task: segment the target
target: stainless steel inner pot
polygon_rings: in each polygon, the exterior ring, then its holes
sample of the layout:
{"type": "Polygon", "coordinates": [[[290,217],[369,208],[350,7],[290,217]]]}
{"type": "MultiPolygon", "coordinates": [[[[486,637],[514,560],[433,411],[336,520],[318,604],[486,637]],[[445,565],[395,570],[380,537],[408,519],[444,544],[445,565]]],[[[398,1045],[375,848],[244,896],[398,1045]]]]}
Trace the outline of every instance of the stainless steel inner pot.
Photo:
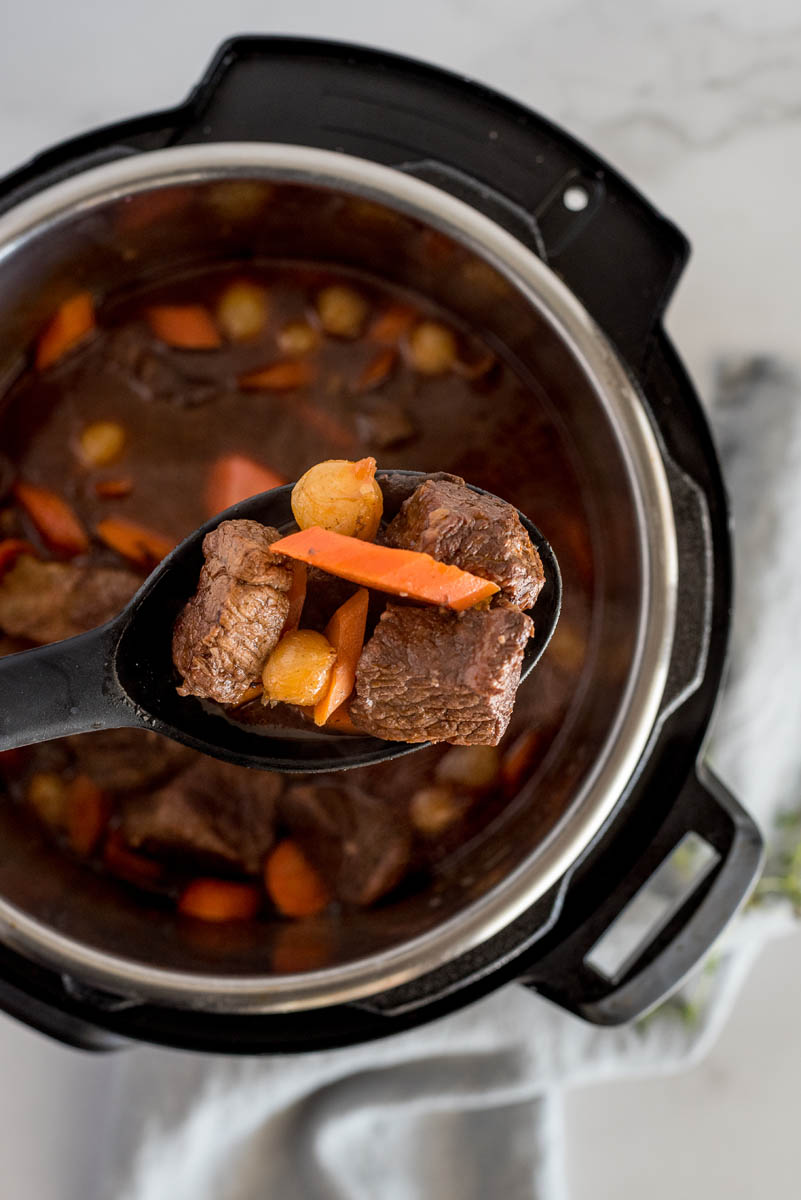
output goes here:
{"type": "Polygon", "coordinates": [[[590,635],[576,664],[576,690],[561,732],[523,791],[435,886],[378,909],[350,916],[335,929],[339,960],[321,969],[285,975],[270,973],[270,927],[188,930],[173,914],[137,903],[125,889],[76,865],[45,844],[9,803],[0,804],[0,935],[6,944],[64,972],[122,995],[215,1011],[276,1012],[320,1007],[367,996],[418,977],[496,934],[546,892],[578,857],[623,795],[649,740],[662,703],[673,641],[677,590],[676,530],[665,464],[651,424],[617,354],[567,288],[533,253],[473,208],[415,177],[357,158],[293,145],[226,143],[176,148],[123,158],[47,189],[0,217],[0,379],[12,380],[25,361],[26,348],[55,306],[76,285],[107,292],[128,289],[161,275],[237,258],[309,259],[363,268],[426,293],[498,344],[547,403],[581,466],[595,559],[590,635]],[[447,272],[423,228],[451,245],[447,272]]]}

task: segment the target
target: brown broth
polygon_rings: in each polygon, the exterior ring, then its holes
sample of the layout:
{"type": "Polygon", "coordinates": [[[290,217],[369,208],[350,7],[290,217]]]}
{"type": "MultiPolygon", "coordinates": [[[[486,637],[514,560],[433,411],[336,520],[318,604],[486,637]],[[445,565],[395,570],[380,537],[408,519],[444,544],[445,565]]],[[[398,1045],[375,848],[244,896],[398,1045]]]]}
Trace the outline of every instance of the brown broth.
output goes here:
{"type": "MultiPolygon", "coordinates": [[[[29,370],[6,396],[0,426],[1,449],[23,477],[66,495],[89,530],[107,516],[125,516],[178,541],[209,517],[203,494],[212,463],[224,453],[244,453],[292,481],[317,460],[375,455],[380,467],[452,472],[508,500],[535,520],[556,550],[564,580],[564,613],[550,650],[519,694],[513,719],[500,753],[525,731],[532,731],[520,781],[532,774],[552,744],[575,697],[586,657],[593,583],[593,560],[580,474],[557,414],[536,384],[519,376],[501,355],[428,302],[360,274],[294,263],[249,265],[245,277],[264,284],[269,294],[270,321],[259,339],[210,351],[177,351],[157,345],[144,325],[143,312],[151,303],[206,303],[212,311],[225,284],[243,275],[242,268],[168,280],[144,293],[109,299],[99,310],[99,331],[92,341],[42,376],[29,370]],[[412,368],[401,344],[388,378],[373,390],[362,392],[357,381],[382,348],[366,334],[353,341],[321,336],[317,348],[303,357],[314,365],[317,379],[307,388],[278,393],[239,390],[236,377],[282,358],[275,335],[288,321],[314,320],[313,297],[319,286],[346,279],[369,301],[369,321],[391,304],[411,305],[422,316],[441,321],[457,333],[461,361],[490,364],[476,379],[454,371],[425,377],[412,368]],[[126,451],[112,466],[89,470],[75,451],[83,426],[99,420],[118,421],[127,431],[126,451]],[[144,345],[162,369],[192,381],[169,400],[157,397],[125,367],[124,358],[144,345]],[[365,439],[366,420],[388,404],[402,407],[415,432],[401,443],[382,448],[365,439]],[[131,494],[106,500],[96,494],[98,481],[132,479],[131,494]]],[[[420,844],[417,863],[441,861],[471,841],[515,799],[509,786],[482,795],[447,836],[420,844]]],[[[415,786],[425,782],[447,748],[434,747],[390,765],[358,771],[361,786],[404,804],[415,786]]],[[[36,748],[26,756],[26,773],[61,765],[57,746],[36,748]]],[[[7,503],[3,529],[32,532],[7,503]]],[[[91,560],[117,562],[114,553],[96,542],[91,560]]],[[[9,774],[19,778],[19,766],[8,764],[9,774]]]]}

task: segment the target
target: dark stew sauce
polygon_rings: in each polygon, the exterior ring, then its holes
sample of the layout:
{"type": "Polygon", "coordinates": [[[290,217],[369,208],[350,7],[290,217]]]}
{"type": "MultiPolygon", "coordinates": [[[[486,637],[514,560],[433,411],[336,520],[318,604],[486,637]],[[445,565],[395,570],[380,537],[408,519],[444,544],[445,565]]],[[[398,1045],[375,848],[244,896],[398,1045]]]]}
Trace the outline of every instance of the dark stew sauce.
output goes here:
{"type": "MultiPolygon", "coordinates": [[[[56,636],[60,612],[31,623],[7,616],[9,590],[34,612],[62,586],[29,563],[68,562],[71,571],[111,570],[111,610],[143,578],[160,553],[209,518],[221,500],[233,504],[242,465],[265,468],[264,483],[295,480],[312,464],[328,458],[376,457],[381,467],[452,472],[504,498],[533,518],[556,549],[564,579],[564,613],[549,652],[519,693],[511,725],[500,747],[430,747],[393,763],[327,777],[287,778],[226,766],[139,730],[85,735],[0,756],[7,791],[69,852],[200,919],[250,919],[261,911],[300,920],[331,904],[369,906],[427,876],[516,802],[538,804],[537,794],[519,795],[559,733],[587,652],[593,559],[580,503],[580,483],[547,400],[476,336],[426,301],[363,275],[291,263],[185,277],[98,306],[93,333],[45,369],[33,366],[11,389],[0,412],[0,653],[10,653],[56,636]],[[88,549],[54,550],[19,486],[20,481],[62,496],[89,536],[88,549]],[[157,534],[151,545],[97,534],[121,519],[157,534]],[[153,308],[177,306],[178,336],[156,335],[153,308]],[[197,305],[212,331],[204,348],[180,348],[168,341],[198,341],[197,305]],[[181,324],[186,306],[196,306],[187,330],[181,324]],[[6,554],[14,539],[30,544],[6,554]],[[268,368],[261,384],[247,377],[268,368]]],[[[110,616],[101,600],[74,612],[60,637],[110,616]]]]}

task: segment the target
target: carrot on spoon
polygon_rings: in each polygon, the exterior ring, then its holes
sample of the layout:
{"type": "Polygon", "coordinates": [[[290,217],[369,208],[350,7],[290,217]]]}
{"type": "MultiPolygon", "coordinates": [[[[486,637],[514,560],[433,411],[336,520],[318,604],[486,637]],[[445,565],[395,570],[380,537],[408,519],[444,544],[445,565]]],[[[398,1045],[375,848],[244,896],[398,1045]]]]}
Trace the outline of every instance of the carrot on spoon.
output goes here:
{"type": "Polygon", "coordinates": [[[425,553],[377,545],[315,526],[284,537],[271,545],[271,550],[318,567],[324,571],[367,587],[427,603],[448,607],[455,611],[467,609],[495,594],[499,589],[497,585],[454,566],[440,562],[425,553]]]}
{"type": "Polygon", "coordinates": [[[47,488],[17,480],[13,490],[15,498],[28,514],[41,537],[51,550],[68,557],[76,556],[88,552],[89,540],[85,529],[72,508],[62,496],[47,488]]]}
{"type": "Polygon", "coordinates": [[[363,734],[363,732],[353,721],[350,715],[349,708],[349,703],[346,701],[330,714],[325,725],[326,729],[340,733],[353,734],[363,734]]]}
{"type": "Polygon", "coordinates": [[[234,709],[239,709],[257,699],[263,695],[263,684],[254,684],[242,695],[235,705],[230,706],[234,709]]]}
{"type": "Polygon", "coordinates": [[[307,586],[307,565],[296,560],[293,564],[293,578],[288,595],[289,601],[289,610],[282,631],[282,635],[297,629],[299,625],[306,596],[307,586]]]}
{"type": "Polygon", "coordinates": [[[363,647],[368,607],[369,595],[365,588],[361,588],[341,605],[332,616],[325,630],[325,635],[336,651],[336,657],[328,685],[324,694],[314,707],[314,721],[317,726],[324,726],[350,695],[355,685],[357,664],[363,647]]]}
{"type": "Polygon", "coordinates": [[[38,370],[42,371],[54,364],[92,333],[96,327],[93,298],[90,292],[84,291],[75,294],[62,303],[38,340],[35,355],[35,365],[38,370]]]}

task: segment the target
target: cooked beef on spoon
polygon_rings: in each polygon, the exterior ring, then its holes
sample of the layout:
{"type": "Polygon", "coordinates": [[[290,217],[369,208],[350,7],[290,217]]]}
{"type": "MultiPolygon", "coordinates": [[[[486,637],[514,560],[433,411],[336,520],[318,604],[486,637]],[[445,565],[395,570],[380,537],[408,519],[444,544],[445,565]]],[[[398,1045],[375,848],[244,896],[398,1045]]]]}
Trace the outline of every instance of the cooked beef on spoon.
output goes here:
{"type": "Polygon", "coordinates": [[[541,559],[514,507],[453,477],[426,479],[404,500],[397,515],[381,530],[384,500],[371,457],[358,462],[328,461],[309,469],[292,491],[292,510],[300,529],[281,538],[277,530],[246,520],[224,522],[203,539],[204,564],[196,592],[177,618],[173,635],[173,661],[183,679],[179,692],[236,707],[247,700],[294,711],[298,719],[337,733],[351,731],[400,742],[448,741],[457,744],[497,744],[508,725],[520,679],[525,648],[535,626],[523,609],[533,606],[545,580],[541,559]],[[353,590],[321,629],[303,618],[320,608],[309,593],[325,585],[326,578],[349,581],[353,590]]]}

